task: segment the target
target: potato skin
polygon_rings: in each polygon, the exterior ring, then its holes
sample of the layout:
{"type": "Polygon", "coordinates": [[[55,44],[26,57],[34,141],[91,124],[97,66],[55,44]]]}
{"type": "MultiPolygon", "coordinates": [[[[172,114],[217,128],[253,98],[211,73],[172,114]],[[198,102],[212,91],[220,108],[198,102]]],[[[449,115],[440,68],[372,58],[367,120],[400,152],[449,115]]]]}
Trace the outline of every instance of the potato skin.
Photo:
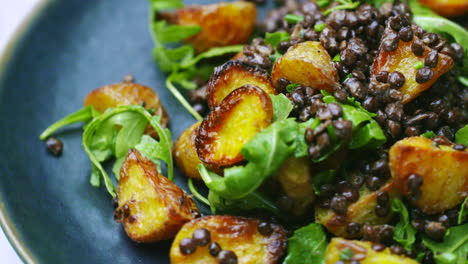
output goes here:
{"type": "Polygon", "coordinates": [[[235,2],[231,3],[221,3],[206,5],[196,5],[183,8],[177,10],[175,20],[176,24],[181,25],[200,25],[203,31],[187,40],[193,45],[197,53],[200,53],[214,47],[219,47],[239,44],[243,44],[247,42],[254,29],[257,14],[256,7],[253,3],[245,2],[235,2]]]}
{"type": "Polygon", "coordinates": [[[468,11],[468,1],[464,0],[418,0],[418,1],[427,6],[437,13],[443,16],[450,17],[454,17],[463,15],[467,13],[468,11]]]}
{"type": "Polygon", "coordinates": [[[258,68],[240,61],[235,60],[231,60],[216,68],[208,83],[207,90],[207,98],[210,109],[213,109],[222,102],[222,100],[234,90],[244,85],[249,84],[256,86],[264,91],[268,94],[277,94],[276,90],[273,87],[270,76],[264,71],[258,68]]]}
{"type": "Polygon", "coordinates": [[[153,162],[144,157],[136,150],[130,150],[121,168],[120,175],[121,176],[118,189],[118,207],[115,212],[116,221],[121,222],[128,236],[136,242],[155,242],[172,238],[178,232],[182,225],[200,215],[200,214],[192,198],[181,189],[165,177],[159,174],[153,162]]]}
{"type": "MultiPolygon", "coordinates": [[[[352,257],[362,257],[363,254],[365,257],[363,260],[359,259],[359,263],[364,264],[373,264],[377,263],[382,264],[417,264],[418,262],[414,260],[404,256],[400,255],[392,254],[389,248],[385,248],[385,249],[379,252],[372,249],[373,244],[370,242],[350,240],[346,240],[342,238],[333,238],[327,247],[326,252],[325,264],[334,264],[341,260],[340,253],[345,249],[351,249],[355,255],[352,257]]],[[[351,258],[351,260],[355,260],[351,258]]]]}
{"type": "MultiPolygon", "coordinates": [[[[139,84],[131,82],[122,82],[120,83],[107,85],[97,88],[88,94],[84,101],[84,106],[92,106],[101,113],[110,108],[127,105],[144,105],[145,108],[155,110],[153,115],[157,115],[161,117],[161,123],[162,127],[167,127],[169,121],[169,117],[163,105],[162,104],[158,95],[154,90],[149,87],[139,84]]],[[[149,124],[146,129],[145,133],[157,139],[157,134],[149,124]]]]}
{"type": "Polygon", "coordinates": [[[461,203],[468,194],[468,151],[454,151],[451,146],[435,146],[432,140],[424,137],[411,137],[399,141],[392,146],[389,152],[390,168],[395,184],[395,188],[403,194],[407,195],[409,190],[407,185],[409,176],[414,173],[422,177],[423,182],[420,188],[421,194],[421,198],[411,202],[425,213],[430,214],[440,213],[461,203]]]}
{"type": "Polygon", "coordinates": [[[198,156],[195,144],[195,139],[198,133],[199,125],[200,127],[201,122],[197,122],[191,126],[182,133],[177,140],[174,145],[173,151],[173,155],[175,162],[177,166],[181,171],[186,176],[194,179],[201,180],[201,177],[198,171],[197,166],[201,162],[198,156]]]}
{"type": "Polygon", "coordinates": [[[244,159],[240,152],[243,146],[255,136],[260,131],[268,126],[272,123],[273,113],[271,98],[264,91],[257,87],[250,85],[245,85],[230,93],[203,121],[200,126],[198,135],[195,140],[198,155],[201,160],[206,163],[220,168],[230,166],[242,161],[244,159]]]}
{"type": "MultiPolygon", "coordinates": [[[[405,76],[405,82],[399,90],[403,94],[402,103],[405,104],[411,101],[424,91],[431,87],[434,82],[443,74],[447,72],[452,67],[454,63],[452,58],[441,53],[438,54],[438,63],[436,67],[432,68],[433,76],[431,80],[421,84],[417,83],[415,78],[417,70],[413,67],[416,63],[421,61],[424,62],[424,58],[431,49],[426,46],[422,56],[416,56],[410,48],[416,37],[415,35],[412,40],[408,42],[399,40],[398,47],[395,51],[389,52],[385,51],[381,45],[378,55],[374,61],[372,68],[372,81],[377,82],[374,77],[381,71],[387,71],[389,72],[398,71],[405,76]]],[[[393,31],[388,25],[383,37],[393,31]]]]}
{"type": "Polygon", "coordinates": [[[294,201],[293,209],[292,212],[298,216],[304,215],[309,206],[313,203],[315,199],[314,190],[312,182],[312,169],[307,158],[291,158],[285,161],[278,171],[278,173],[274,176],[281,186],[285,194],[294,201]]]}
{"type": "Polygon", "coordinates": [[[238,256],[238,263],[249,264],[271,264],[278,263],[286,249],[287,243],[287,239],[283,230],[278,226],[272,224],[273,232],[267,236],[260,234],[257,228],[260,221],[254,219],[232,216],[213,215],[199,218],[185,224],[174,239],[170,252],[170,260],[172,264],[184,263],[199,264],[216,264],[220,262],[208,252],[208,246],[200,247],[192,254],[188,255],[183,255],[180,251],[179,247],[180,241],[184,238],[191,238],[194,231],[199,228],[205,228],[211,232],[211,241],[217,242],[223,250],[231,250],[238,256]]]}
{"type": "Polygon", "coordinates": [[[348,238],[357,238],[362,236],[362,234],[357,234],[356,236],[352,236],[346,232],[346,226],[350,223],[366,224],[375,225],[388,223],[394,214],[390,213],[384,217],[380,217],[376,215],[375,210],[377,203],[377,196],[378,192],[388,192],[389,196],[394,198],[395,194],[393,191],[393,183],[390,182],[380,188],[378,191],[372,192],[366,189],[360,191],[360,195],[359,200],[349,205],[348,209],[344,217],[339,217],[333,210],[316,207],[316,220],[326,227],[329,231],[337,236],[348,238]]]}
{"type": "Polygon", "coordinates": [[[291,48],[280,58],[276,61],[273,67],[272,76],[273,84],[276,85],[279,79],[284,78],[292,82],[307,86],[332,92],[334,88],[339,86],[339,80],[337,71],[332,64],[332,60],[330,56],[320,43],[316,41],[307,41],[302,43],[297,44],[291,48]]]}

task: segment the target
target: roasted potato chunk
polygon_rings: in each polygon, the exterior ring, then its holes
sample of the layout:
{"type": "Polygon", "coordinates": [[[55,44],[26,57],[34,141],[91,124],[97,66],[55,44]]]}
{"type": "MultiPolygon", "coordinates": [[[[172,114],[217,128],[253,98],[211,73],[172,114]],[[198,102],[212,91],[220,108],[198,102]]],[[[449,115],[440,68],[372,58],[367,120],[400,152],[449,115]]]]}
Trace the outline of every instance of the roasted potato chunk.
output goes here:
{"type": "Polygon", "coordinates": [[[440,213],[461,203],[468,194],[468,151],[457,151],[448,145],[437,145],[430,139],[423,137],[411,137],[399,141],[392,146],[389,152],[390,167],[396,189],[405,195],[411,194],[410,185],[414,185],[409,181],[422,181],[419,190],[420,193],[412,193],[411,197],[417,199],[410,199],[419,209],[428,214],[440,213]]]}
{"type": "Polygon", "coordinates": [[[315,200],[314,191],[312,181],[312,169],[307,158],[290,158],[283,163],[275,177],[280,184],[284,192],[294,203],[292,211],[297,216],[303,215],[308,208],[315,200]]]}
{"type": "MultiPolygon", "coordinates": [[[[221,3],[206,5],[200,5],[188,6],[177,10],[175,14],[168,20],[176,24],[185,26],[194,25],[199,25],[203,30],[198,34],[186,40],[193,45],[197,53],[200,53],[214,47],[219,47],[239,44],[243,44],[247,42],[254,29],[257,14],[256,7],[253,3],[239,1],[231,3],[221,3]]],[[[168,17],[166,13],[165,17],[168,17]]]]}
{"type": "Polygon", "coordinates": [[[268,94],[277,94],[277,93],[272,84],[271,79],[267,73],[260,69],[240,61],[229,61],[216,68],[208,83],[207,90],[208,103],[210,108],[212,109],[221,103],[222,100],[234,90],[244,85],[248,84],[253,85],[263,90],[268,94]]]}
{"type": "Polygon", "coordinates": [[[279,79],[284,78],[292,82],[307,86],[332,92],[334,88],[339,86],[338,80],[339,82],[338,74],[332,63],[332,59],[324,47],[318,41],[309,41],[297,44],[291,48],[280,58],[276,61],[273,67],[272,76],[273,84],[276,85],[279,79]]]}
{"type": "Polygon", "coordinates": [[[180,169],[182,173],[188,177],[199,180],[202,179],[198,171],[197,166],[201,162],[198,156],[195,144],[195,139],[198,133],[198,129],[201,123],[202,122],[197,122],[183,132],[177,140],[174,145],[173,151],[173,155],[176,165],[180,169]]]}
{"type": "MultiPolygon", "coordinates": [[[[412,40],[407,42],[399,40],[397,49],[394,51],[386,51],[383,47],[384,41],[382,43],[377,56],[372,67],[372,81],[376,80],[375,76],[382,71],[392,72],[397,71],[403,74],[405,78],[404,85],[398,89],[403,94],[402,103],[408,103],[424,91],[431,87],[434,82],[443,74],[447,72],[452,67],[454,63],[452,58],[439,52],[438,55],[438,61],[436,67],[430,69],[433,74],[431,79],[423,83],[418,83],[416,80],[417,69],[415,69],[415,65],[420,62],[424,62],[424,58],[432,49],[423,44],[424,50],[420,56],[416,56],[413,52],[411,46],[418,37],[413,34],[412,40]]],[[[389,35],[398,34],[389,27],[391,26],[387,26],[383,38],[384,39],[389,35]]]]}
{"type": "Polygon", "coordinates": [[[347,256],[351,256],[348,262],[343,263],[349,263],[354,260],[359,260],[359,263],[364,264],[373,264],[377,263],[382,264],[417,264],[418,262],[410,258],[404,256],[391,253],[390,249],[388,248],[378,252],[372,249],[373,244],[369,242],[351,240],[347,240],[340,238],[333,238],[327,247],[326,251],[325,264],[333,264],[337,263],[342,259],[343,251],[348,251],[347,256]]]}
{"type": "Polygon", "coordinates": [[[241,217],[215,215],[199,218],[185,224],[174,239],[170,252],[170,260],[172,264],[184,263],[201,264],[219,263],[216,257],[213,257],[208,250],[209,244],[205,246],[198,246],[193,254],[183,255],[179,246],[182,239],[187,238],[191,238],[196,229],[203,228],[209,231],[211,235],[211,241],[219,244],[222,250],[228,250],[232,251],[237,255],[238,263],[249,264],[278,263],[286,249],[287,239],[284,232],[279,226],[271,225],[273,231],[269,234],[261,234],[258,230],[258,226],[261,221],[241,217]]]}
{"type": "Polygon", "coordinates": [[[337,215],[332,209],[326,209],[316,206],[316,220],[326,227],[331,232],[337,236],[348,238],[355,238],[363,236],[360,234],[352,235],[346,232],[346,227],[350,222],[361,224],[378,225],[387,223],[391,220],[392,216],[391,212],[384,217],[379,217],[375,212],[377,205],[377,194],[380,192],[387,192],[392,197],[396,196],[392,190],[392,183],[388,183],[380,188],[378,191],[374,192],[369,191],[368,189],[363,187],[360,192],[360,197],[357,201],[349,205],[346,213],[342,216],[337,215]]]}
{"type": "Polygon", "coordinates": [[[193,219],[200,214],[192,198],[181,189],[165,177],[159,174],[154,163],[141,155],[137,150],[130,150],[122,166],[120,173],[120,180],[118,190],[118,207],[115,212],[115,219],[122,224],[128,236],[133,240],[137,242],[154,242],[169,239],[175,236],[183,224],[193,219]]]}
{"type": "Polygon", "coordinates": [[[271,98],[261,89],[251,85],[245,85],[231,92],[205,119],[201,124],[195,141],[198,155],[201,160],[208,164],[220,167],[226,167],[236,164],[244,159],[241,153],[242,147],[247,143],[260,131],[269,126],[272,122],[273,112],[271,98]]]}
{"type": "MultiPolygon", "coordinates": [[[[161,117],[161,126],[166,127],[169,121],[169,117],[159,98],[158,94],[151,88],[143,85],[132,82],[122,82],[120,83],[103,86],[94,90],[88,94],[84,101],[84,106],[92,106],[101,113],[110,108],[127,105],[141,105],[150,110],[154,111],[154,115],[157,115],[161,117]]],[[[149,124],[146,129],[145,133],[156,138],[157,134],[149,124]]]]}
{"type": "Polygon", "coordinates": [[[419,0],[421,3],[429,7],[437,13],[443,16],[450,17],[454,17],[463,15],[467,13],[468,13],[468,1],[464,0],[419,0]]]}

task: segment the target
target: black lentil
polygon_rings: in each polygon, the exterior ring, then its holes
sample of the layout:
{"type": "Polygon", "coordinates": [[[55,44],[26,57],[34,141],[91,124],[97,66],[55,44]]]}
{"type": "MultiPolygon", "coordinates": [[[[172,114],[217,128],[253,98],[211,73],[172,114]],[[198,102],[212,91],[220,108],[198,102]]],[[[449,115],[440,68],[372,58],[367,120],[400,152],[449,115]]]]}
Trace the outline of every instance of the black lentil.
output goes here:
{"type": "Polygon", "coordinates": [[[233,251],[227,250],[223,250],[219,252],[218,257],[217,257],[220,264],[237,264],[238,262],[237,256],[233,251]]]}
{"type": "Polygon", "coordinates": [[[388,80],[389,85],[390,83],[391,88],[397,89],[402,87],[405,82],[405,77],[402,73],[397,71],[392,71],[394,72],[389,73],[388,80]]]}
{"type": "Polygon", "coordinates": [[[184,238],[180,241],[179,246],[180,252],[184,255],[188,255],[192,254],[196,251],[197,247],[197,245],[193,239],[189,238],[184,238]]]}
{"type": "Polygon", "coordinates": [[[45,144],[46,142],[47,149],[52,155],[57,157],[61,155],[63,150],[63,142],[59,139],[54,137],[50,137],[46,140],[45,144]]]}
{"type": "Polygon", "coordinates": [[[418,56],[422,56],[424,52],[425,49],[424,48],[422,41],[418,39],[415,39],[411,46],[411,49],[414,54],[414,55],[418,56]]]}
{"type": "Polygon", "coordinates": [[[273,230],[273,228],[270,223],[266,222],[260,222],[257,228],[261,235],[268,236],[272,234],[273,230]]]}
{"type": "Polygon", "coordinates": [[[387,83],[389,75],[389,72],[387,71],[380,71],[376,76],[376,80],[382,83],[387,83]]]}
{"type": "Polygon", "coordinates": [[[446,227],[439,222],[429,221],[425,226],[424,230],[425,230],[426,235],[432,239],[438,241],[442,241],[446,231],[446,227]]]}
{"type": "Polygon", "coordinates": [[[338,196],[333,197],[330,203],[330,207],[336,214],[343,215],[346,213],[347,209],[347,199],[343,196],[338,195],[338,196]]]}
{"type": "Polygon", "coordinates": [[[195,230],[192,236],[192,240],[199,246],[204,246],[208,244],[211,240],[211,235],[210,231],[204,228],[199,228],[195,230]]]}
{"type": "Polygon", "coordinates": [[[426,67],[422,67],[424,68],[419,69],[416,74],[416,82],[421,84],[426,82],[432,79],[433,75],[433,74],[432,70],[426,67]]]}
{"type": "Polygon", "coordinates": [[[406,26],[408,27],[403,27],[400,29],[398,34],[400,39],[403,41],[407,42],[412,40],[413,36],[413,32],[411,28],[412,27],[406,26]]]}
{"type": "Polygon", "coordinates": [[[216,242],[211,242],[208,248],[209,253],[214,257],[217,257],[220,251],[222,250],[220,245],[216,242]]]}
{"type": "Polygon", "coordinates": [[[432,50],[425,56],[424,61],[425,66],[431,68],[435,68],[437,66],[438,60],[438,52],[434,50],[432,50]]]}

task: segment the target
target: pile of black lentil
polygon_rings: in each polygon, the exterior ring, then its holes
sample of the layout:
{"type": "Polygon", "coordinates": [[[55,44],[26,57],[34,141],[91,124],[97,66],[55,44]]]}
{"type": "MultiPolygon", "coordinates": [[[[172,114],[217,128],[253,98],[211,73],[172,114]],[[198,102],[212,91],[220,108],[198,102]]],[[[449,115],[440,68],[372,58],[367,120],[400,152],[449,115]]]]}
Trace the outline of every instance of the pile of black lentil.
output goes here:
{"type": "MultiPolygon", "coordinates": [[[[415,78],[418,83],[425,83],[433,77],[432,69],[437,65],[438,53],[450,56],[458,66],[463,63],[464,48],[456,43],[450,43],[440,35],[427,32],[412,22],[412,15],[409,6],[405,2],[385,3],[379,9],[363,2],[356,10],[336,10],[325,17],[317,4],[309,1],[284,0],[280,3],[281,7],[270,10],[260,29],[263,33],[283,31],[291,34],[291,40],[280,42],[276,48],[265,44],[263,38],[257,38],[244,48],[242,61],[268,71],[272,69],[275,49],[284,54],[291,47],[304,41],[319,41],[328,52],[339,75],[341,86],[332,93],[338,101],[345,102],[348,97],[354,97],[367,110],[377,114],[375,119],[383,129],[387,139],[386,144],[373,151],[358,154],[351,162],[346,162],[346,155],[334,155],[335,163],[327,163],[326,169],[335,169],[344,162],[349,178],[337,178],[335,183],[322,185],[316,202],[319,207],[332,209],[339,217],[345,215],[350,204],[357,201],[362,190],[378,191],[375,215],[386,218],[391,212],[390,197],[387,192],[379,191],[391,177],[388,158],[388,150],[397,141],[405,137],[416,136],[432,130],[437,136],[433,140],[436,145],[452,145],[455,150],[463,151],[467,146],[452,144],[455,132],[468,122],[468,89],[456,80],[457,67],[444,74],[427,90],[410,103],[402,104],[402,93],[398,90],[406,82],[403,73],[381,71],[372,79],[372,66],[380,48],[390,52],[396,50],[400,39],[406,42],[414,40],[411,48],[414,54],[420,56],[427,45],[432,50],[424,57],[424,64],[417,72],[415,78]],[[284,18],[288,14],[300,15],[305,19],[297,23],[290,23],[284,18]]],[[[318,117],[323,123],[315,130],[307,129],[304,136],[309,146],[309,157],[316,158],[330,147],[330,139],[326,131],[326,126],[333,125],[337,136],[346,141],[352,137],[352,126],[350,121],[341,118],[342,110],[338,104],[324,104],[320,90],[311,87],[299,86],[289,93],[286,88],[293,83],[282,78],[275,85],[279,92],[285,93],[294,105],[293,115],[301,122],[318,117]]],[[[417,251],[425,253],[422,263],[434,263],[432,254],[421,241],[421,235],[425,234],[431,238],[440,241],[448,228],[457,222],[459,207],[437,215],[425,215],[408,202],[420,195],[419,187],[422,183],[422,177],[414,173],[407,184],[410,191],[405,203],[409,207],[412,224],[418,232],[417,251]]],[[[361,225],[357,223],[349,223],[345,231],[352,236],[358,235],[367,240],[375,242],[373,250],[380,251],[388,247],[395,254],[403,254],[415,258],[417,252],[408,252],[393,240],[394,225],[390,224],[376,225],[361,225]]],[[[191,98],[198,108],[205,101],[203,88],[191,93],[191,98]]],[[[290,201],[279,195],[278,204],[284,209],[293,208],[290,201]]],[[[259,4],[265,1],[254,1],[259,4]]]]}

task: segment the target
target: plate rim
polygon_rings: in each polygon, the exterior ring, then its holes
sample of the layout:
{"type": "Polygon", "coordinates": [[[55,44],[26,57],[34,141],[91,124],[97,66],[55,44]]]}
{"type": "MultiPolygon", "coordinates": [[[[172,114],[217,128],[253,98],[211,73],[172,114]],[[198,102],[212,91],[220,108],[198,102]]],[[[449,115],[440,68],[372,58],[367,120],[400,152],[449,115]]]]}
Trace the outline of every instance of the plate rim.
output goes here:
{"type": "MultiPolygon", "coordinates": [[[[17,50],[19,44],[24,41],[25,37],[32,27],[45,12],[47,8],[51,4],[53,0],[38,0],[24,17],[10,37],[6,42],[3,50],[0,50],[0,75],[0,84],[5,80],[7,70],[12,62],[12,59],[17,50]]],[[[27,247],[5,207],[4,199],[2,199],[0,203],[0,227],[3,231],[8,241],[22,262],[29,264],[36,264],[40,263],[29,247],[27,247]]],[[[0,197],[4,197],[6,193],[0,193],[0,197]]],[[[0,96],[2,93],[1,88],[0,90],[0,96]]]]}

